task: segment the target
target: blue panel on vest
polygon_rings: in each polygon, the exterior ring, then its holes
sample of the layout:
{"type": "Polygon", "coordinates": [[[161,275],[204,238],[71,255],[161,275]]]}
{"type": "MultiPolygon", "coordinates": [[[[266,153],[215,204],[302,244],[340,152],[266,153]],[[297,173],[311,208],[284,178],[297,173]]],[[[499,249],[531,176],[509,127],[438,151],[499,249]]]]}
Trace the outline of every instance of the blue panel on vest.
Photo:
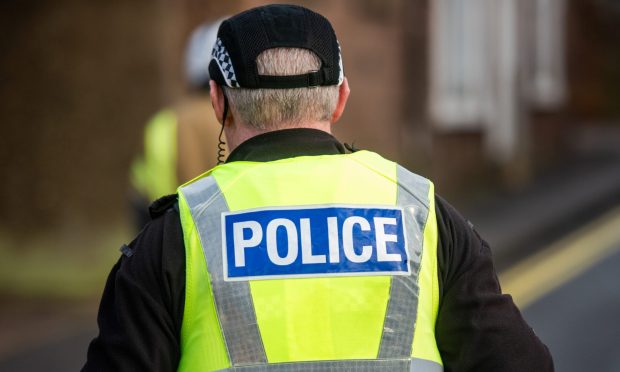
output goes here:
{"type": "Polygon", "coordinates": [[[389,207],[324,206],[318,207],[274,208],[222,214],[224,280],[271,279],[293,277],[347,276],[378,275],[406,275],[410,273],[409,261],[404,230],[402,209],[389,207]]]}

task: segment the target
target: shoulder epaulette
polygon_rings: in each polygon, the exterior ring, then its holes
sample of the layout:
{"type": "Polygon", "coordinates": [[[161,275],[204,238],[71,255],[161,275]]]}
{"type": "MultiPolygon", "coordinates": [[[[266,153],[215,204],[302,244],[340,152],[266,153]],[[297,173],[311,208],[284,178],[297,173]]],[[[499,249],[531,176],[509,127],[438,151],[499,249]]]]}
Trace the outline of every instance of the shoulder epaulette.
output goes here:
{"type": "Polygon", "coordinates": [[[152,220],[159,216],[165,213],[168,209],[173,208],[178,211],[178,207],[175,206],[178,204],[178,197],[176,193],[174,194],[166,195],[154,201],[149,207],[149,213],[152,220]]]}

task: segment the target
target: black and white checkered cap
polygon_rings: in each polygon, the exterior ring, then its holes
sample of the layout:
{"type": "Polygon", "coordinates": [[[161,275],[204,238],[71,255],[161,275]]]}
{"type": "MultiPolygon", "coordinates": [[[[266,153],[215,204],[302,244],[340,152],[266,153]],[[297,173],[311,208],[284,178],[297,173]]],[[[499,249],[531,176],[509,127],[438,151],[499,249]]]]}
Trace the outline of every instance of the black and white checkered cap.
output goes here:
{"type": "Polygon", "coordinates": [[[212,59],[217,65],[224,79],[227,86],[234,88],[239,88],[234,68],[232,64],[231,59],[226,49],[221,40],[218,38],[214,46],[212,53],[212,59]]]}
{"type": "Polygon", "coordinates": [[[319,86],[338,85],[342,83],[344,77],[340,47],[334,31],[328,20],[321,15],[301,6],[274,4],[251,9],[236,15],[224,21],[220,26],[209,66],[209,74],[218,84],[232,88],[241,88],[256,89],[260,88],[281,89],[319,86]],[[255,61],[260,53],[268,49],[278,47],[309,49],[316,54],[321,61],[321,69],[304,74],[288,76],[274,76],[260,75],[255,61]]]}

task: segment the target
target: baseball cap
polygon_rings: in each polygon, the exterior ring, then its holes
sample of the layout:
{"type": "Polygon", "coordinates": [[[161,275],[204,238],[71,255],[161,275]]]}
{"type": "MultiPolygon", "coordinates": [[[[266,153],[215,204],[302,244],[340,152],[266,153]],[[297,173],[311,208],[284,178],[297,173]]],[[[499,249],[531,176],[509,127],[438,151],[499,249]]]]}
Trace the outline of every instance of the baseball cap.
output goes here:
{"type": "Polygon", "coordinates": [[[330,22],[323,16],[304,7],[293,5],[273,4],[250,9],[223,21],[219,28],[209,67],[209,73],[212,79],[220,85],[236,88],[259,89],[257,88],[283,89],[320,86],[339,85],[344,77],[339,43],[330,22]],[[316,54],[322,63],[319,70],[297,75],[281,76],[259,75],[256,60],[259,54],[268,49],[281,47],[308,49],[316,54]]]}

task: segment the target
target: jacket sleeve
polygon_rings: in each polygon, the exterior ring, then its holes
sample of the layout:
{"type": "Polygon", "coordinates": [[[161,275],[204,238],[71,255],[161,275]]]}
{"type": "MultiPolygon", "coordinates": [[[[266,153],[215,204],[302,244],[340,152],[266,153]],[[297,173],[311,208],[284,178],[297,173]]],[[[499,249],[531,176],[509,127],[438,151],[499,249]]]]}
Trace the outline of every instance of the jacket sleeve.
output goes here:
{"type": "Polygon", "coordinates": [[[538,338],[526,322],[510,296],[502,293],[494,267],[489,246],[457,211],[442,199],[437,197],[437,217],[439,237],[438,256],[440,291],[440,304],[436,326],[436,338],[446,371],[554,371],[553,361],[547,348],[538,338]]]}
{"type": "Polygon", "coordinates": [[[108,278],[101,301],[98,316],[99,335],[91,342],[83,371],[176,371],[180,356],[179,339],[183,310],[185,279],[184,273],[185,261],[182,231],[178,214],[171,209],[149,223],[132,243],[122,248],[123,254],[112,270],[108,278]]]}

